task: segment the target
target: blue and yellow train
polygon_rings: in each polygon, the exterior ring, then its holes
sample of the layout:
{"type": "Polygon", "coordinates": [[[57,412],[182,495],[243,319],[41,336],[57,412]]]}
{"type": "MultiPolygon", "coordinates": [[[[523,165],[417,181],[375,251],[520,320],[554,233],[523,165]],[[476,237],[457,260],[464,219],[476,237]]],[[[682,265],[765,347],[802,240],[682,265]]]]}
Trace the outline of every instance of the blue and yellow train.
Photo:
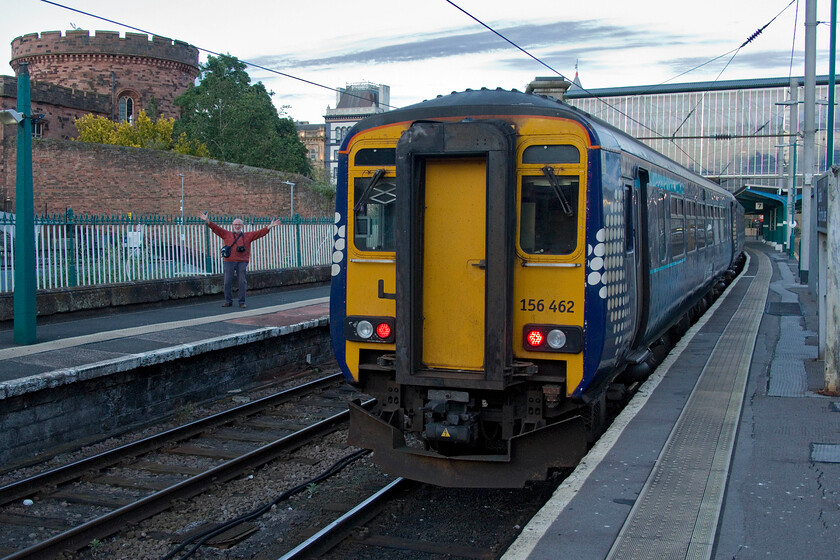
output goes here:
{"type": "Polygon", "coordinates": [[[331,333],[335,355],[348,380],[378,400],[373,410],[352,405],[349,443],[374,450],[374,460],[393,474],[445,486],[514,487],[545,477],[552,469],[574,466],[585,453],[604,415],[607,396],[621,400],[625,387],[642,380],[654,364],[734,272],[743,244],[743,210],[729,192],[670,160],[617,129],[554,98],[515,91],[484,89],[453,94],[364,119],[350,130],[340,149],[331,292],[331,333]]]}

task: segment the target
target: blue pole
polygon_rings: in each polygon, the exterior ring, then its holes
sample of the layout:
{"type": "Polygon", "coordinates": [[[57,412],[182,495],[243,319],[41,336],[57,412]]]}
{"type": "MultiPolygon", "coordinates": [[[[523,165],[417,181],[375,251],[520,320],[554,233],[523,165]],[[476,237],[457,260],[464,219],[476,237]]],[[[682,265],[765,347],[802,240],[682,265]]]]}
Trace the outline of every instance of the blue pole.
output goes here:
{"type": "Polygon", "coordinates": [[[36,340],[36,269],[35,265],[34,206],[32,167],[32,128],[29,71],[27,62],[21,62],[19,67],[17,89],[17,111],[25,115],[17,127],[15,235],[15,285],[13,298],[14,318],[14,341],[18,344],[33,344],[36,340]]]}

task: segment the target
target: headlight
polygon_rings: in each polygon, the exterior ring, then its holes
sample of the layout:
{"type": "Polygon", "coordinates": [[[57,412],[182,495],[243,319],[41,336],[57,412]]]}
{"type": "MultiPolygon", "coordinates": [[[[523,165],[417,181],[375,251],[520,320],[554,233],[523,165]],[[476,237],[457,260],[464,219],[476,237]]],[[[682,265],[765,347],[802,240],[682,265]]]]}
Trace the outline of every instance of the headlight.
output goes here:
{"type": "Polygon", "coordinates": [[[556,350],[563,348],[566,344],[567,340],[567,336],[562,330],[558,329],[552,329],[547,336],[547,345],[556,350]]]}
{"type": "Polygon", "coordinates": [[[368,339],[372,336],[373,332],[373,327],[371,323],[366,320],[361,320],[356,325],[356,333],[359,337],[364,339],[368,339]]]}

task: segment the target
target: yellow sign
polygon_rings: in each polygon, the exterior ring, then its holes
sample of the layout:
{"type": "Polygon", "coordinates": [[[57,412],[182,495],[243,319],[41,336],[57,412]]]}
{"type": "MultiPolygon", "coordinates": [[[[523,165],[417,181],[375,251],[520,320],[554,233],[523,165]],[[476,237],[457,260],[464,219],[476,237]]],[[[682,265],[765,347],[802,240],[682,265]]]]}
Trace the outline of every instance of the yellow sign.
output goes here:
{"type": "Polygon", "coordinates": [[[447,438],[451,437],[451,436],[446,428],[444,428],[443,433],[442,431],[441,437],[447,437],[447,438]]]}

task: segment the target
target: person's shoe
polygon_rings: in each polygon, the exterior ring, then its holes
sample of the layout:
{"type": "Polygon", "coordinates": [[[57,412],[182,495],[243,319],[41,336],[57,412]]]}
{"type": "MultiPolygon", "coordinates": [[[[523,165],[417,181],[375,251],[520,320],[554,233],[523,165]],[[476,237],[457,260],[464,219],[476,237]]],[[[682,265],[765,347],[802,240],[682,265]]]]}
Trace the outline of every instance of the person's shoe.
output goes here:
{"type": "Polygon", "coordinates": [[[226,302],[222,304],[222,307],[231,307],[232,305],[232,303],[230,302],[226,302]]]}
{"type": "Polygon", "coordinates": [[[240,303],[239,306],[241,308],[245,308],[247,307],[245,303],[240,303]]]}

